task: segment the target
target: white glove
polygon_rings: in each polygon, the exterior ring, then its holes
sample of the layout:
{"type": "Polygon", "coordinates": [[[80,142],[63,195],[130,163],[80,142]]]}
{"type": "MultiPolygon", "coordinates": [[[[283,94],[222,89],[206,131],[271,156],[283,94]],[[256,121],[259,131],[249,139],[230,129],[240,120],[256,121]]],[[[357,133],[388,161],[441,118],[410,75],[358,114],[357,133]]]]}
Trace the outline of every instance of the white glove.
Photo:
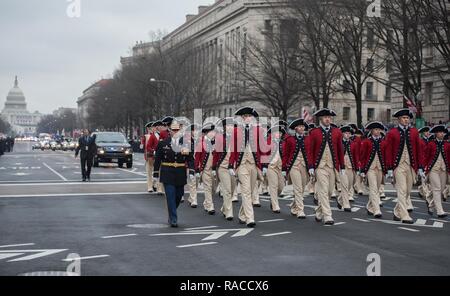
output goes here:
{"type": "Polygon", "coordinates": [[[200,173],[196,173],[195,176],[196,178],[200,178],[200,173]]]}
{"type": "Polygon", "coordinates": [[[143,149],[144,148],[143,144],[140,144],[140,149],[143,149]]]}
{"type": "Polygon", "coordinates": [[[282,176],[285,177],[286,177],[287,173],[286,175],[286,171],[282,171],[282,176]]]}
{"type": "Polygon", "coordinates": [[[262,171],[263,176],[266,176],[267,172],[267,168],[263,168],[262,171]]]}
{"type": "Polygon", "coordinates": [[[217,176],[215,175],[217,175],[215,170],[212,170],[212,176],[215,177],[217,176]]]}
{"type": "Polygon", "coordinates": [[[362,174],[360,171],[355,172],[357,173],[357,176],[362,176],[363,172],[362,174]]]}
{"type": "Polygon", "coordinates": [[[195,182],[196,180],[195,176],[192,174],[190,174],[189,177],[191,181],[191,182],[195,182]]]}
{"type": "Polygon", "coordinates": [[[392,178],[393,176],[393,170],[388,170],[387,174],[389,178],[392,178]]]}
{"type": "Polygon", "coordinates": [[[233,169],[229,169],[229,172],[231,176],[235,176],[235,171],[233,169]]]}
{"type": "Polygon", "coordinates": [[[159,178],[153,177],[153,183],[158,183],[159,182],[159,178]]]}
{"type": "Polygon", "coordinates": [[[344,176],[346,172],[345,169],[341,169],[340,172],[341,175],[344,176]]]}
{"type": "Polygon", "coordinates": [[[366,176],[365,173],[360,173],[360,177],[363,178],[367,177],[366,176]]]}
{"type": "Polygon", "coordinates": [[[419,171],[419,176],[423,179],[427,178],[426,177],[425,173],[424,173],[423,169],[419,169],[418,173],[419,171]]]}
{"type": "Polygon", "coordinates": [[[310,168],[312,169],[309,169],[309,174],[310,176],[314,176],[315,172],[314,169],[310,168]]]}

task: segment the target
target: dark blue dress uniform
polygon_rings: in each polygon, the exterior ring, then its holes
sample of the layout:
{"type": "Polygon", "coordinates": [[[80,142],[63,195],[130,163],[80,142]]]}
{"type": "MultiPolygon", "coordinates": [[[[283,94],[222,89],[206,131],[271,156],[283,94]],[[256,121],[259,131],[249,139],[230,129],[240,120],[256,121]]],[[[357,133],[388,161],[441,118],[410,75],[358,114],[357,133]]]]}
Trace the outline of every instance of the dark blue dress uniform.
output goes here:
{"type": "Polygon", "coordinates": [[[159,143],[155,154],[154,171],[154,179],[159,177],[159,181],[164,185],[167,203],[169,218],[169,223],[173,227],[177,227],[177,209],[184,194],[184,187],[187,183],[187,168],[189,168],[189,174],[193,176],[195,172],[194,167],[193,151],[189,147],[190,143],[183,144],[183,138],[176,139],[173,142],[172,137],[169,137],[159,143]],[[175,147],[172,147],[175,141],[175,147]]]}

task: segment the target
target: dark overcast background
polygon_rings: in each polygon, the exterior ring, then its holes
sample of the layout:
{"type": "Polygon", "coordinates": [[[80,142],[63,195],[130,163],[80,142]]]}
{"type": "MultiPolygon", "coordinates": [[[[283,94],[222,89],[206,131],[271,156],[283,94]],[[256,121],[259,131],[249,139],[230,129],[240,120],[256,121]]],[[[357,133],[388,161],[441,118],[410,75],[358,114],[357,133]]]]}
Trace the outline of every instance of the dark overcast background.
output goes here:
{"type": "Polygon", "coordinates": [[[13,85],[14,75],[19,75],[19,85],[26,95],[29,112],[39,111],[43,113],[49,113],[61,106],[68,107],[76,107],[76,100],[89,85],[102,77],[106,78],[110,76],[120,63],[120,57],[129,55],[131,47],[138,40],[149,41],[149,31],[164,30],[171,31],[183,23],[187,14],[197,13],[197,6],[212,4],[213,0],[81,0],[81,18],[69,18],[66,13],[69,2],[65,0],[0,0],[0,112],[3,108],[7,93],[13,85]]]}

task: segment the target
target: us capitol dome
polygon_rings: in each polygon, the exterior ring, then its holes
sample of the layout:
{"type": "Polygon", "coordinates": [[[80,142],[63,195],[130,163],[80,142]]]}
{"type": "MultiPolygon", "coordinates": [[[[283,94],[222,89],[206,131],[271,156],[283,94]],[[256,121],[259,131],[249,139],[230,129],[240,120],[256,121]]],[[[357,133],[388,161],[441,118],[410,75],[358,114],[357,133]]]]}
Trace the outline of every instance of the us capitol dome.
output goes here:
{"type": "Polygon", "coordinates": [[[20,87],[19,89],[17,75],[14,82],[14,86],[8,93],[4,107],[1,113],[2,118],[8,122],[11,126],[14,132],[19,135],[30,136],[35,135],[37,125],[41,119],[43,115],[37,111],[31,113],[27,110],[27,106],[26,99],[20,87]]]}

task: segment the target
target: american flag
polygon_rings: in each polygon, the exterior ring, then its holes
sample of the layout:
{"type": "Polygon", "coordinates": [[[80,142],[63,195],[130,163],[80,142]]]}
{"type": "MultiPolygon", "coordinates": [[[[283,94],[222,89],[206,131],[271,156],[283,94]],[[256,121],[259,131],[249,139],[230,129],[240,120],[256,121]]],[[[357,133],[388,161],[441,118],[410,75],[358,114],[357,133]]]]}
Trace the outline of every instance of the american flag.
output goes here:
{"type": "Polygon", "coordinates": [[[305,122],[310,123],[312,123],[314,119],[309,112],[309,110],[305,107],[303,107],[302,110],[302,118],[303,118],[305,122]]]}
{"type": "Polygon", "coordinates": [[[404,96],[404,102],[408,109],[415,114],[418,113],[418,109],[415,103],[405,95],[404,96]]]}

